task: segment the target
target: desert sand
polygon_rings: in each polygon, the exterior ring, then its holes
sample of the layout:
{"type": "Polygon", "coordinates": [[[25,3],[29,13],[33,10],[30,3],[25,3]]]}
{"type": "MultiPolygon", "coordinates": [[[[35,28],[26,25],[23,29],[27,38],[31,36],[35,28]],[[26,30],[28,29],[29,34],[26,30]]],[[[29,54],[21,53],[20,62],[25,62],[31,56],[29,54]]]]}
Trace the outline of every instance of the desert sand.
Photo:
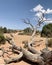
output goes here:
{"type": "MultiPolygon", "coordinates": [[[[25,35],[18,35],[18,33],[14,33],[16,34],[12,33],[14,37],[15,43],[18,47],[19,46],[23,47],[23,46],[22,42],[25,41],[31,42],[30,41],[31,36],[25,35]]],[[[37,41],[41,40],[41,42],[36,42],[37,45],[38,44],[40,43],[42,45],[40,45],[34,48],[39,51],[43,49],[44,47],[45,49],[45,44],[46,38],[43,38],[38,35],[39,36],[36,36],[34,37],[35,41],[37,41]]],[[[32,65],[29,61],[28,63],[28,59],[27,61],[25,60],[20,60],[19,62],[11,63],[6,65],[32,65]]],[[[5,45],[1,45],[0,47],[4,47],[5,50],[7,50],[10,45],[10,43],[9,45],[7,41],[5,45]]],[[[0,65],[4,65],[4,62],[3,57],[0,57],[0,65]]],[[[4,34],[5,36],[6,38],[6,36],[10,37],[10,34],[4,34]]],[[[6,56],[8,55],[6,54],[5,53],[4,57],[7,58],[6,56]]],[[[10,57],[15,56],[15,54],[14,54],[10,57]]],[[[51,50],[52,50],[52,48],[48,48],[51,50]]],[[[11,53],[12,52],[8,53],[11,54],[11,53]]]]}

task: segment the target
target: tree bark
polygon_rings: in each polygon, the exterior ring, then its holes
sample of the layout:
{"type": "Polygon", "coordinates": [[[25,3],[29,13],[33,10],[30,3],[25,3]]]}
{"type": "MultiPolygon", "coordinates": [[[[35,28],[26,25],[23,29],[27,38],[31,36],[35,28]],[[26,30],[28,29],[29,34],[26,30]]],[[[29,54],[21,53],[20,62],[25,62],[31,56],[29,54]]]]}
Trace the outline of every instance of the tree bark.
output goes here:
{"type": "Polygon", "coordinates": [[[40,64],[40,65],[44,65],[43,57],[42,57],[38,54],[34,54],[27,50],[23,48],[22,47],[22,51],[26,59],[30,60],[32,62],[36,62],[40,64]]]}
{"type": "Polygon", "coordinates": [[[4,59],[5,63],[8,64],[12,62],[18,61],[22,58],[23,54],[24,53],[20,52],[19,55],[16,56],[8,59],[4,59]]]}
{"type": "Polygon", "coordinates": [[[31,45],[33,42],[32,40],[29,44],[28,42],[28,50],[35,54],[41,54],[41,52],[38,52],[36,49],[35,51],[35,47],[34,49],[31,45]]]}
{"type": "Polygon", "coordinates": [[[51,51],[47,49],[43,49],[42,52],[42,56],[44,59],[45,63],[51,65],[50,63],[52,63],[52,51],[51,51]]]}

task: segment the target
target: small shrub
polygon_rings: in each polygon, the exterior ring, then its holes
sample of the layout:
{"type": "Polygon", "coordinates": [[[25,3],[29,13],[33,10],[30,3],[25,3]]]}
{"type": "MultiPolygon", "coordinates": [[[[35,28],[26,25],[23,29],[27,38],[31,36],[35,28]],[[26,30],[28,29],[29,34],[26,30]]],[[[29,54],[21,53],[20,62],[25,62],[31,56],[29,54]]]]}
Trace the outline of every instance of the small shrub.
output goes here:
{"type": "Polygon", "coordinates": [[[26,35],[32,35],[33,31],[29,26],[27,29],[26,27],[23,31],[23,34],[26,35]]]}
{"type": "Polygon", "coordinates": [[[5,38],[1,33],[0,35],[0,45],[3,44],[5,44],[5,38]]]}
{"type": "Polygon", "coordinates": [[[52,39],[49,39],[48,42],[48,47],[52,47],[52,39]]]}
{"type": "Polygon", "coordinates": [[[18,33],[18,35],[25,35],[22,33],[18,33]]]}

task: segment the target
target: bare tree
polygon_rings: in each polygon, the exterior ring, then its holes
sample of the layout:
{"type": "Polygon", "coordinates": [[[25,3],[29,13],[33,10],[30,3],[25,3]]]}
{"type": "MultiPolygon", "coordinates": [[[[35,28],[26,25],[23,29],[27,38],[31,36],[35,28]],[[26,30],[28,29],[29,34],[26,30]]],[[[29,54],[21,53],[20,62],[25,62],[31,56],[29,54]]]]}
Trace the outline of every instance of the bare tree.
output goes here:
{"type": "MultiPolygon", "coordinates": [[[[1,56],[4,57],[4,53],[7,53],[8,55],[8,52],[12,52],[18,55],[14,57],[7,57],[10,59],[4,59],[5,63],[5,65],[15,61],[19,61],[23,56],[30,61],[35,63],[35,62],[39,64],[40,65],[44,65],[49,62],[51,62],[52,58],[52,51],[50,51],[47,47],[46,45],[46,48],[42,50],[39,52],[36,50],[35,50],[33,46],[34,42],[34,37],[36,34],[37,28],[40,27],[41,24],[45,21],[44,18],[44,13],[41,12],[42,14],[41,18],[39,18],[37,26],[35,27],[32,25],[29,19],[26,20],[24,19],[21,20],[26,24],[30,25],[33,31],[31,38],[31,41],[27,43],[28,45],[28,49],[23,48],[16,45],[14,41],[15,41],[14,38],[14,37],[11,33],[10,35],[12,39],[11,40],[8,36],[6,39],[11,46],[8,48],[12,50],[11,51],[9,50],[4,50],[4,48],[0,48],[1,51],[3,52],[1,56]]],[[[47,20],[46,19],[46,21],[47,21],[47,20]]]]}

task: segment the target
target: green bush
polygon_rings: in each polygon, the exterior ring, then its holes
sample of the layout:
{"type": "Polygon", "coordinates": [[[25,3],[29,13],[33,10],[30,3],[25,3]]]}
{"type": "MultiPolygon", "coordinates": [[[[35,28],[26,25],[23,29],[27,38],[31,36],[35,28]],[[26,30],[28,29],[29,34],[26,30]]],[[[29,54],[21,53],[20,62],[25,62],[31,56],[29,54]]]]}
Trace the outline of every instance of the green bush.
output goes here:
{"type": "Polygon", "coordinates": [[[3,29],[3,33],[7,33],[7,28],[5,26],[3,29]]]}
{"type": "Polygon", "coordinates": [[[33,30],[29,27],[27,28],[26,28],[20,32],[19,33],[18,35],[32,35],[33,30]],[[22,31],[23,31],[23,32],[22,33],[22,31]]]}
{"type": "Polygon", "coordinates": [[[26,28],[23,30],[25,34],[26,33],[32,33],[34,31],[29,27],[27,28],[26,28]]]}
{"type": "Polygon", "coordinates": [[[44,25],[42,31],[41,32],[41,36],[44,37],[52,37],[52,24],[50,23],[51,24],[44,25]]]}
{"type": "Polygon", "coordinates": [[[52,39],[49,39],[48,42],[48,47],[52,47],[52,39]]]}
{"type": "Polygon", "coordinates": [[[0,44],[5,44],[5,39],[4,35],[0,34],[0,44]]]}
{"type": "Polygon", "coordinates": [[[8,29],[5,27],[0,27],[0,33],[16,33],[17,31],[18,30],[8,29]]]}

